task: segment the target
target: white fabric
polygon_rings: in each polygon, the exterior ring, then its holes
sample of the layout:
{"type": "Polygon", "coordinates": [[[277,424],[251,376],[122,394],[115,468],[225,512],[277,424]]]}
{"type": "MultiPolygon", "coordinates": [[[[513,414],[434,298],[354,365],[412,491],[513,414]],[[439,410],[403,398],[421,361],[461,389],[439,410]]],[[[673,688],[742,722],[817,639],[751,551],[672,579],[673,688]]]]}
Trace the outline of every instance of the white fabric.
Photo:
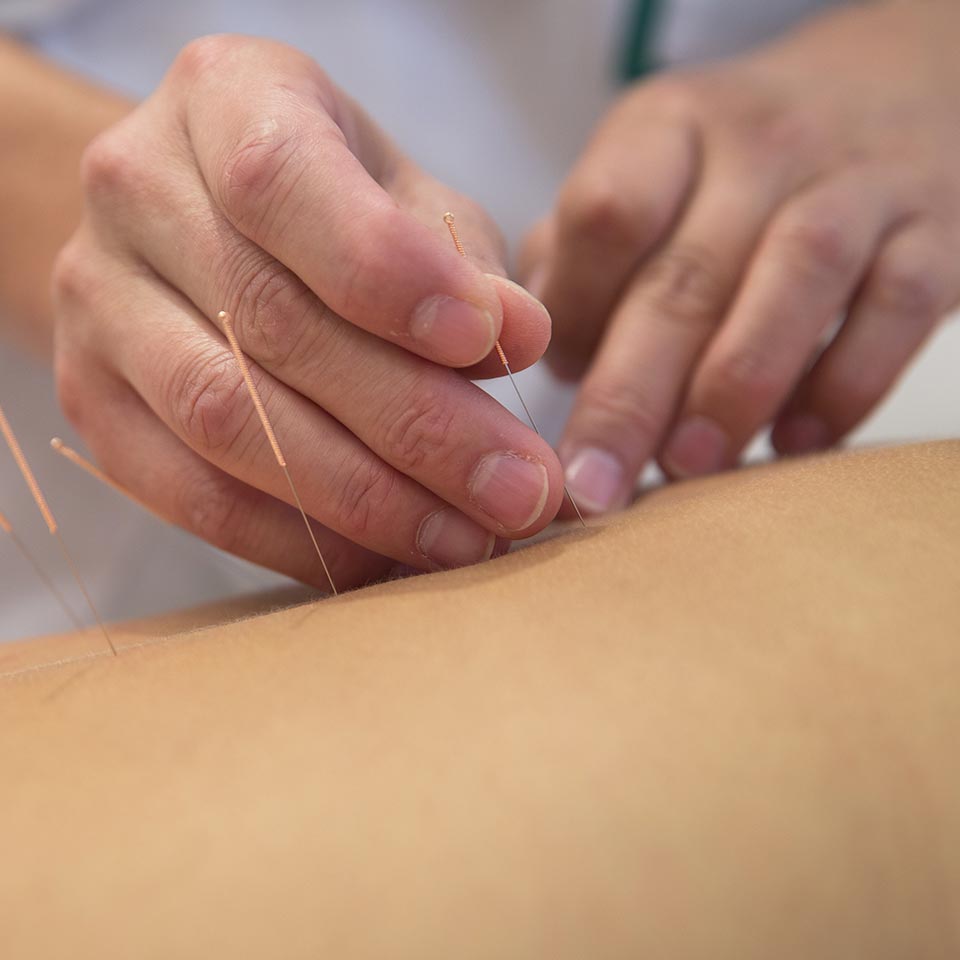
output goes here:
{"type": "Polygon", "coordinates": [[[79,8],[86,0],[0,0],[0,27],[11,30],[24,30],[44,23],[48,23],[57,17],[61,17],[73,8],[79,8]]]}
{"type": "Polygon", "coordinates": [[[825,8],[839,5],[844,0],[776,0],[772,2],[722,2],[718,0],[670,0],[664,5],[663,18],[658,31],[657,46],[659,58],[665,63],[680,65],[727,57],[775,37],[788,25],[825,8]]]}
{"type": "MultiPolygon", "coordinates": [[[[311,53],[430,171],[485,203],[513,241],[543,212],[592,127],[615,92],[614,76],[626,8],[624,0],[183,0],[149,3],[144,0],[0,0],[0,23],[17,30],[49,55],[103,82],[142,97],[154,87],[179,49],[194,36],[223,31],[251,33],[285,40],[311,53]]],[[[141,615],[251,587],[258,573],[151,519],[59,461],[45,446],[52,433],[69,436],[52,398],[49,376],[5,347],[0,350],[0,397],[17,425],[61,521],[63,531],[106,617],[141,615]]],[[[682,61],[726,53],[781,28],[824,0],[676,0],[663,23],[663,51],[670,59],[682,61]]],[[[60,629],[64,621],[9,545],[0,538],[0,639],[60,629]]],[[[0,450],[0,508],[14,518],[31,546],[72,597],[77,597],[11,462],[0,450]]],[[[571,394],[557,389],[541,369],[523,377],[524,388],[549,437],[556,437],[571,394]]],[[[930,410],[918,410],[908,427],[915,434],[931,432],[930,410]]],[[[511,409],[516,403],[502,384],[493,390],[511,409]]]]}

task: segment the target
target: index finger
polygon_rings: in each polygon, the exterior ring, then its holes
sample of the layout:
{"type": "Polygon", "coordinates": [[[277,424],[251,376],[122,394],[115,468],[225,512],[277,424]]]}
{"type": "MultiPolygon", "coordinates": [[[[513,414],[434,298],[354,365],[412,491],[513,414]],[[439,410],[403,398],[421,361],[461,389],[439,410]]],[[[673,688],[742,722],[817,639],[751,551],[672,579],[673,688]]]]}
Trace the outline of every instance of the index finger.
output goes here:
{"type": "Polygon", "coordinates": [[[259,42],[237,47],[235,40],[213,65],[200,70],[186,110],[187,132],[212,200],[241,233],[295,272],[325,304],[354,324],[436,362],[460,368],[478,363],[492,351],[503,322],[501,302],[494,285],[477,267],[459,257],[455,248],[396,203],[375,178],[389,168],[396,148],[326,77],[317,65],[290,47],[259,42]]]}

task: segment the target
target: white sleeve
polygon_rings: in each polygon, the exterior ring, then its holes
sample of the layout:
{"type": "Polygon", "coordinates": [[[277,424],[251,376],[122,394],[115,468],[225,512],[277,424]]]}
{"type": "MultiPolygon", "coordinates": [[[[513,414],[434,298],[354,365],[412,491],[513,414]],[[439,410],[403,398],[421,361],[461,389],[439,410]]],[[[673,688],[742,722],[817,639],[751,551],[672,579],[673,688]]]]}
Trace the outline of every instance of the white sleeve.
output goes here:
{"type": "Polygon", "coordinates": [[[28,30],[50,24],[67,13],[83,5],[84,0],[0,0],[0,30],[28,30]]]}

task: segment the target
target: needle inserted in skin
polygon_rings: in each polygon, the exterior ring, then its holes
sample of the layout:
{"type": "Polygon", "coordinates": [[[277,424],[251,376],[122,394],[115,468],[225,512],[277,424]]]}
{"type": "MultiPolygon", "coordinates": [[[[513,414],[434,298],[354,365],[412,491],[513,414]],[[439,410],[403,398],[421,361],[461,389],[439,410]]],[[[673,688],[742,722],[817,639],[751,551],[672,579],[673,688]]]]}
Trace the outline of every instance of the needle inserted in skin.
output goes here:
{"type": "Polygon", "coordinates": [[[222,310],[218,315],[251,399],[276,459],[286,478],[295,502],[334,595],[338,595],[338,592],[292,478],[267,413],[254,383],[244,354],[234,332],[230,315],[222,310]]]}
{"type": "MultiPolygon", "coordinates": [[[[495,344],[495,348],[512,386],[531,426],[538,435],[543,437],[527,405],[524,400],[499,340],[495,344]]],[[[455,225],[455,217],[451,212],[447,212],[443,217],[458,252],[462,257],[466,258],[466,252],[455,225]]],[[[574,509],[581,525],[585,527],[585,521],[579,508],[568,488],[564,485],[564,492],[574,509]]]]}
{"type": "Polygon", "coordinates": [[[52,513],[6,416],[0,406],[0,432],[3,436],[48,528],[50,533],[56,540],[60,550],[81,592],[113,655],[117,656],[118,652],[106,627],[95,606],[85,583],[64,542],[52,513]]]}
{"type": "Polygon", "coordinates": [[[57,602],[68,618],[77,629],[83,630],[83,623],[66,601],[62,594],[14,530],[8,518],[0,512],[0,529],[6,534],[29,565],[57,602]]]}

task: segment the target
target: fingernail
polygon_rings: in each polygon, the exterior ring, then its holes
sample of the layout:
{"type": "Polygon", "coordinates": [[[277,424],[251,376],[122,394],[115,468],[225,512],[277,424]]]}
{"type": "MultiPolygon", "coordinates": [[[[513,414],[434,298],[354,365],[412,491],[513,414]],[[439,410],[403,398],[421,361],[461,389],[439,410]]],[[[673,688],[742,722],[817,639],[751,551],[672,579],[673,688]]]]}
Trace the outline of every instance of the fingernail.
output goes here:
{"type": "Polygon", "coordinates": [[[417,536],[417,547],[426,558],[439,567],[446,568],[466,566],[491,558],[496,542],[496,537],[453,508],[444,508],[429,515],[421,522],[417,536]]]}
{"type": "Polygon", "coordinates": [[[669,473],[678,478],[701,476],[718,471],[724,466],[729,445],[729,441],[723,430],[712,420],[698,415],[687,419],[676,428],[663,453],[662,460],[669,473]]]}
{"type": "Polygon", "coordinates": [[[550,315],[546,308],[536,296],[530,291],[519,284],[513,281],[498,275],[492,274],[486,274],[496,285],[501,285],[523,300],[528,306],[537,310],[543,317],[547,323],[551,322],[550,315]]]}
{"type": "Polygon", "coordinates": [[[829,446],[830,438],[829,430],[825,423],[818,417],[806,414],[797,414],[786,418],[775,427],[773,440],[775,448],[781,453],[791,455],[799,455],[824,449],[829,446]]]}
{"type": "Polygon", "coordinates": [[[524,530],[538,520],[543,512],[549,492],[547,471],[543,464],[511,453],[498,453],[485,456],[476,467],[469,482],[469,491],[473,501],[507,530],[514,531],[524,530]]]}
{"type": "Polygon", "coordinates": [[[570,461],[565,470],[567,488],[579,507],[595,514],[607,512],[620,499],[624,480],[624,469],[619,459],[607,451],[592,447],[587,447],[580,450],[570,461]]]}
{"type": "Polygon", "coordinates": [[[415,341],[444,363],[454,366],[466,366],[482,361],[492,350],[497,336],[494,318],[490,313],[471,303],[454,298],[440,295],[425,299],[415,308],[410,325],[410,334],[415,341]]]}

